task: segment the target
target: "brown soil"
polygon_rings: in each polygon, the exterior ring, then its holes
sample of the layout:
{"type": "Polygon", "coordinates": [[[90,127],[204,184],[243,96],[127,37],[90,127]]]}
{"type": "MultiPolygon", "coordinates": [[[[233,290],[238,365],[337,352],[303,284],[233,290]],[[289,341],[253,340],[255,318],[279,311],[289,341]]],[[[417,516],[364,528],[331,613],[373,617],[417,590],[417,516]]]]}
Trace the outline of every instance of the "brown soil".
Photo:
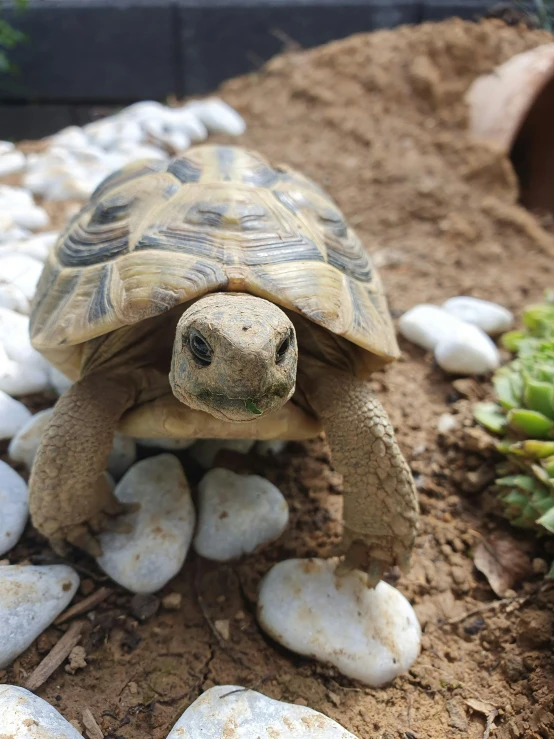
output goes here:
{"type": "MultiPolygon", "coordinates": [[[[107,737],[163,739],[179,715],[203,690],[215,684],[233,683],[256,688],[273,697],[312,706],[335,719],[363,739],[484,737],[487,716],[498,712],[493,735],[499,739],[554,737],[552,637],[554,590],[533,573],[515,586],[517,596],[499,600],[473,565],[472,553],[478,543],[508,529],[490,510],[490,495],[480,495],[491,479],[494,461],[481,435],[471,428],[470,401],[489,393],[489,385],[470,381],[452,384],[423,351],[403,341],[403,359],[373,381],[390,412],[420,489],[423,520],[409,577],[390,577],[415,605],[424,630],[422,653],[411,671],[383,690],[368,689],[343,677],[334,670],[287,652],[262,635],[254,617],[257,582],[273,563],[289,557],[327,556],[340,535],[340,488],[323,443],[291,444],[275,462],[226,454],[220,463],[260,473],[277,483],[291,504],[291,525],[276,544],[233,565],[216,565],[191,554],[182,573],[160,594],[182,593],[180,611],[161,610],[141,623],[129,595],[117,588],[86,622],[84,644],[88,666],[70,675],[61,667],[39,692],[68,718],[82,724],[83,709],[89,708],[107,737]],[[446,411],[458,414],[459,431],[443,439],[436,431],[437,418],[446,411]],[[213,623],[228,620],[230,638],[224,640],[213,623]]],[[[226,84],[222,96],[244,114],[250,129],[239,143],[258,149],[272,159],[296,166],[331,191],[374,255],[387,288],[394,317],[422,300],[436,302],[460,293],[498,300],[519,314],[525,304],[539,299],[552,282],[554,239],[537,219],[518,205],[515,175],[508,160],[489,148],[468,142],[463,94],[472,80],[514,54],[552,39],[545,33],[506,27],[496,20],[479,26],[455,21],[354,37],[311,51],[278,57],[261,72],[226,84]]],[[[64,630],[54,626],[0,678],[20,685],[64,630]]],[[[30,529],[9,561],[42,561],[50,552],[30,529]]],[[[552,551],[520,533],[508,546],[530,558],[552,559],[552,551]]],[[[91,562],[79,557],[84,593],[100,586],[103,579],[91,562]]],[[[193,482],[199,473],[189,460],[184,462],[193,482]]],[[[535,571],[545,567],[535,559],[535,571]]]]}

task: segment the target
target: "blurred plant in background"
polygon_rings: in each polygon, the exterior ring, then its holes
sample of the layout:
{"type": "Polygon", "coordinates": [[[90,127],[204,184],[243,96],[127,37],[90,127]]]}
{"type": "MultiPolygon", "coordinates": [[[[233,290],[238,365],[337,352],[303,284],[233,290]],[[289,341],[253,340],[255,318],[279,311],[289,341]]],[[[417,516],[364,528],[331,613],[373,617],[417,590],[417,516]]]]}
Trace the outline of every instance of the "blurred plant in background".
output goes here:
{"type": "MultiPolygon", "coordinates": [[[[0,72],[4,73],[16,71],[16,67],[11,63],[9,52],[18,45],[27,40],[26,35],[11,25],[4,17],[5,14],[4,3],[0,0],[0,72]]],[[[15,0],[14,5],[15,9],[20,11],[25,9],[27,5],[27,0],[15,0]]]]}
{"type": "MultiPolygon", "coordinates": [[[[501,339],[503,346],[516,354],[515,358],[496,372],[493,381],[498,403],[478,403],[473,410],[476,420],[490,431],[503,437],[497,444],[497,449],[507,457],[498,467],[499,478],[495,482],[502,491],[499,496],[505,514],[514,526],[534,529],[543,534],[554,533],[554,294],[548,296],[545,303],[528,307],[523,315],[524,330],[507,332],[501,339]]],[[[554,564],[548,576],[554,578],[554,564]]]]}

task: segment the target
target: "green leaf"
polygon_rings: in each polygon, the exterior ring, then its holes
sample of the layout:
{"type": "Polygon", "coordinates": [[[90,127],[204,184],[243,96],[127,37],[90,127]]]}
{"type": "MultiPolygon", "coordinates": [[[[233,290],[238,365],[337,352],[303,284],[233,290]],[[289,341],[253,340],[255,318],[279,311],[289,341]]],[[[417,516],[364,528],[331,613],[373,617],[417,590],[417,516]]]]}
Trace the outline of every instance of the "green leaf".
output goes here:
{"type": "Polygon", "coordinates": [[[549,476],[549,477],[554,478],[554,457],[550,457],[552,458],[542,459],[541,463],[549,476]]]}
{"type": "Polygon", "coordinates": [[[554,504],[550,509],[537,520],[537,523],[545,528],[552,533],[554,533],[554,504]]]}
{"type": "Polygon", "coordinates": [[[534,380],[529,380],[525,382],[524,397],[524,401],[527,408],[541,413],[552,420],[554,419],[554,387],[551,383],[534,380]]]}
{"type": "Polygon", "coordinates": [[[531,440],[533,439],[522,442],[517,442],[511,446],[520,448],[525,455],[535,459],[544,459],[554,455],[554,441],[531,440]]]}
{"type": "Polygon", "coordinates": [[[493,384],[497,395],[502,406],[508,410],[516,408],[520,405],[520,400],[514,392],[513,386],[510,380],[510,374],[516,374],[514,373],[506,373],[502,374],[498,373],[493,379],[493,384]]]}
{"type": "Polygon", "coordinates": [[[508,414],[508,423],[510,427],[519,432],[524,433],[527,437],[544,438],[554,427],[554,422],[542,414],[536,411],[524,409],[511,409],[508,414]]]}
{"type": "Polygon", "coordinates": [[[553,562],[550,570],[546,575],[545,577],[550,579],[554,579],[554,562],[553,562]]]}
{"type": "Polygon", "coordinates": [[[514,353],[518,351],[521,341],[527,336],[523,331],[515,330],[505,333],[501,338],[501,343],[503,347],[510,351],[514,353]]]}
{"type": "Polygon", "coordinates": [[[482,403],[478,403],[474,408],[474,416],[476,420],[488,430],[494,433],[500,434],[504,432],[507,422],[506,416],[501,407],[497,403],[484,402],[482,403]]]}
{"type": "Polygon", "coordinates": [[[253,400],[249,399],[245,401],[245,406],[248,410],[254,414],[258,415],[262,415],[262,411],[258,409],[253,400]]]}
{"type": "Polygon", "coordinates": [[[528,475],[511,475],[496,480],[495,484],[502,487],[515,487],[525,491],[534,492],[537,490],[537,481],[532,477],[528,475]]]}

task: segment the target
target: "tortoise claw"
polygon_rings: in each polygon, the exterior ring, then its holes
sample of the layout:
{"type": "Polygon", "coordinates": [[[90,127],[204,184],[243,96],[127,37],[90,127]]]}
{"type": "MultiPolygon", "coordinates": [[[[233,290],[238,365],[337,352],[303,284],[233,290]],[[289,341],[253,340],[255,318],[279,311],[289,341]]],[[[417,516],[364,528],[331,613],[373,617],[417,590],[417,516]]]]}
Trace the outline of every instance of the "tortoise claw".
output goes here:
{"type": "Polygon", "coordinates": [[[85,525],[79,525],[74,527],[67,533],[66,538],[69,543],[85,552],[91,556],[98,559],[102,554],[102,548],[100,544],[85,525]]]}

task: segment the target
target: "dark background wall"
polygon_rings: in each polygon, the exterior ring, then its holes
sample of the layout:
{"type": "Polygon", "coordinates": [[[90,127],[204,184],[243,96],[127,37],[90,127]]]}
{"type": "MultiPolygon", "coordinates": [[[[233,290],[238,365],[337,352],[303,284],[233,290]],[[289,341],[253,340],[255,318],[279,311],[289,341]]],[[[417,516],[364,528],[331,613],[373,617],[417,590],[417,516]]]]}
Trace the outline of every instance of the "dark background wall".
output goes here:
{"type": "Polygon", "coordinates": [[[79,125],[113,108],[141,99],[164,100],[168,95],[184,96],[209,93],[223,80],[257,69],[268,59],[291,45],[310,47],[360,32],[443,18],[454,15],[469,19],[477,18],[492,3],[485,0],[29,0],[27,9],[20,11],[5,6],[4,17],[29,38],[9,55],[18,68],[17,74],[0,74],[0,138],[34,138],[49,134],[71,124],[79,125]]]}

